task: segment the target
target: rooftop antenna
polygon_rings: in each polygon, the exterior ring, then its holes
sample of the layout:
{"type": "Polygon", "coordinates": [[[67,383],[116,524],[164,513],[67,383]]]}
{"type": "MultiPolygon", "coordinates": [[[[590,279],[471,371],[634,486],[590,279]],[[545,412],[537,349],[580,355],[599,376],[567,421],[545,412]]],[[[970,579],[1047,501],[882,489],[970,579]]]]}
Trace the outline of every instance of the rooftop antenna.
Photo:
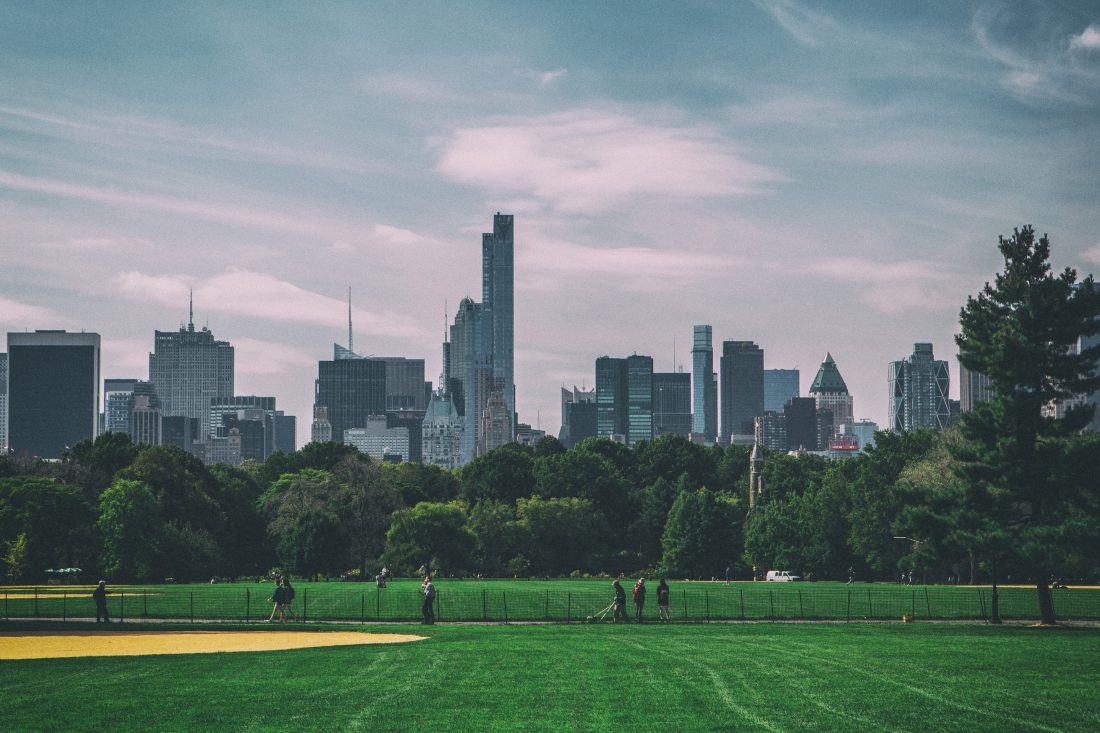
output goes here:
{"type": "Polygon", "coordinates": [[[673,343],[673,372],[677,372],[677,365],[676,344],[676,338],[674,334],[673,343]]]}
{"type": "Polygon", "coordinates": [[[354,353],[353,339],[352,318],[351,289],[349,284],[348,291],[348,351],[354,353]]]}
{"type": "Polygon", "coordinates": [[[188,330],[194,332],[193,315],[193,289],[189,289],[189,313],[188,330]]]}

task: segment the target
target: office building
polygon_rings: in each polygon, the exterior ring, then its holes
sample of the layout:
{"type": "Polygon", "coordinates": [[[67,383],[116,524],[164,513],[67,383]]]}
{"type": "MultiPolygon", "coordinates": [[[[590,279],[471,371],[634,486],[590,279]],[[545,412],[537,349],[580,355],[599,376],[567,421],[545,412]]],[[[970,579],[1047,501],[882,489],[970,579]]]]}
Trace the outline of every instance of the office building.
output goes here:
{"type": "Polygon", "coordinates": [[[513,415],[505,401],[503,393],[494,389],[490,394],[487,402],[481,413],[478,425],[478,455],[482,455],[513,441],[515,437],[514,430],[513,415]]]}
{"type": "Polygon", "coordinates": [[[638,442],[652,440],[654,435],[653,406],[653,384],[652,357],[636,355],[624,358],[600,357],[596,362],[596,405],[597,431],[599,436],[621,441],[627,445],[633,445],[638,442]]]}
{"type": "Polygon", "coordinates": [[[789,450],[800,450],[813,451],[818,449],[819,439],[818,431],[819,425],[816,404],[816,400],[812,397],[796,397],[788,402],[784,408],[784,412],[789,450]]]}
{"type": "Polygon", "coordinates": [[[754,424],[755,429],[754,433],[755,443],[769,450],[788,451],[788,437],[786,423],[786,417],[784,413],[767,410],[763,415],[755,419],[754,424]]]}
{"type": "Polygon", "coordinates": [[[257,427],[250,425],[241,428],[242,452],[242,460],[252,459],[262,462],[276,450],[277,433],[276,416],[276,398],[272,396],[238,395],[224,401],[212,402],[209,408],[209,422],[216,436],[222,438],[226,436],[229,428],[237,426],[238,420],[260,421],[260,431],[263,441],[262,445],[257,449],[253,442],[257,427]]]}
{"type": "Polygon", "coordinates": [[[780,413],[788,401],[800,395],[800,373],[798,369],[765,369],[763,374],[764,386],[764,410],[780,413]]]}
{"type": "Polygon", "coordinates": [[[716,440],[718,432],[717,384],[713,366],[712,327],[708,325],[695,325],[693,333],[692,366],[692,434],[710,444],[716,440]]]}
{"type": "Polygon", "coordinates": [[[150,382],[142,381],[135,381],[130,396],[131,412],[128,431],[134,444],[139,445],[161,445],[163,441],[163,417],[162,406],[154,385],[150,382]]]}
{"type": "MultiPolygon", "coordinates": [[[[501,393],[512,421],[515,414],[514,353],[514,216],[498,213],[494,216],[492,233],[483,234],[483,302],[488,308],[492,323],[492,367],[494,378],[493,388],[501,393]]],[[[512,430],[514,436],[514,422],[512,430]]]]}
{"type": "Polygon", "coordinates": [[[6,455],[8,447],[7,431],[8,375],[8,357],[6,353],[0,353],[0,455],[6,455]]]}
{"type": "Polygon", "coordinates": [[[342,443],[354,447],[362,453],[378,460],[388,460],[407,461],[409,454],[409,436],[407,428],[402,427],[394,428],[388,427],[386,415],[373,415],[368,417],[364,427],[348,428],[343,431],[342,443]]]}
{"type": "Polygon", "coordinates": [[[821,365],[809,390],[809,395],[814,398],[819,412],[828,410],[832,417],[832,424],[827,426],[822,423],[826,434],[819,435],[819,444],[826,444],[835,436],[842,433],[841,426],[853,422],[853,400],[832,356],[829,352],[821,365]]]}
{"type": "Polygon", "coordinates": [[[296,416],[288,415],[278,409],[275,413],[275,450],[284,453],[290,453],[296,451],[296,416]]]}
{"type": "Polygon", "coordinates": [[[162,445],[173,445],[203,460],[204,455],[203,443],[198,440],[199,434],[199,419],[182,416],[162,416],[162,445]]]}
{"type": "Polygon", "coordinates": [[[161,402],[164,416],[183,416],[199,419],[199,442],[205,442],[212,433],[209,408],[213,400],[222,401],[230,399],[234,393],[234,349],[227,341],[216,341],[211,331],[205,327],[195,331],[192,312],[189,323],[175,332],[155,331],[154,352],[149,355],[149,381],[154,384],[161,402]]]}
{"type": "Polygon", "coordinates": [[[971,371],[959,364],[960,384],[960,411],[964,413],[972,411],[977,403],[989,400],[994,396],[994,387],[990,378],[984,374],[971,371]]]}
{"type": "Polygon", "coordinates": [[[596,390],[583,390],[575,386],[571,389],[561,388],[561,405],[562,425],[557,439],[567,448],[571,448],[585,438],[597,436],[596,390]]]}
{"type": "Polygon", "coordinates": [[[333,441],[333,430],[329,415],[328,407],[314,404],[313,413],[313,420],[311,424],[311,442],[318,443],[329,442],[333,441]]]}
{"type": "Polygon", "coordinates": [[[689,437],[692,431],[693,421],[691,410],[691,374],[679,372],[675,373],[652,373],[653,405],[653,437],[670,434],[689,437]]]}
{"type": "Polygon", "coordinates": [[[139,380],[135,379],[104,379],[104,402],[102,431],[109,432],[132,434],[131,426],[132,414],[134,406],[134,389],[139,380]]]}
{"type": "Polygon", "coordinates": [[[408,409],[406,410],[390,410],[385,413],[388,428],[403,428],[407,430],[409,443],[408,450],[403,460],[418,463],[422,462],[423,458],[422,446],[423,436],[423,422],[427,409],[422,410],[408,409]]]}
{"type": "Polygon", "coordinates": [[[635,355],[626,358],[628,385],[628,420],[627,445],[632,446],[639,442],[652,440],[654,436],[653,395],[653,357],[635,355]]]}
{"type": "Polygon", "coordinates": [[[63,331],[42,330],[31,333],[9,333],[7,337],[8,351],[8,449],[17,454],[49,459],[61,457],[69,447],[84,439],[93,439],[98,435],[100,404],[100,336],[96,333],[70,333],[63,331]]]}
{"type": "Polygon", "coordinates": [[[530,447],[534,447],[539,441],[546,437],[546,431],[534,427],[525,423],[517,423],[516,428],[516,437],[515,439],[518,444],[530,447]]]}
{"type": "Polygon", "coordinates": [[[441,390],[430,401],[422,422],[422,463],[439,466],[450,469],[458,468],[462,465],[461,456],[463,421],[450,397],[441,390]]]}
{"type": "Polygon", "coordinates": [[[870,447],[873,447],[875,442],[874,435],[879,429],[878,425],[873,421],[864,419],[854,421],[849,425],[845,426],[845,434],[853,436],[856,440],[860,451],[863,451],[870,447]]]}
{"type": "MultiPolygon", "coordinates": [[[[1090,394],[1083,396],[1086,402],[1094,406],[1093,414],[1090,422],[1086,429],[1091,430],[1100,430],[1100,388],[1090,394]]],[[[1077,343],[1077,353],[1081,354],[1090,349],[1100,347],[1100,332],[1089,336],[1080,336],[1077,343]]],[[[1100,376],[1100,358],[1097,358],[1092,374],[1100,376]]],[[[1100,290],[1100,282],[1094,281],[1093,286],[1095,290],[1100,290]]]]}
{"type": "Polygon", "coordinates": [[[754,419],[764,413],[763,350],[752,341],[724,341],[720,363],[720,405],[722,441],[726,443],[751,443],[754,430],[754,419]]]}
{"type": "Polygon", "coordinates": [[[924,427],[928,428],[943,429],[949,425],[950,411],[948,402],[949,372],[948,362],[934,359],[932,343],[915,343],[913,354],[900,361],[890,362],[888,369],[888,385],[890,397],[888,408],[890,429],[894,431],[908,431],[924,427]]]}
{"type": "Polygon", "coordinates": [[[314,439],[323,438],[327,429],[331,429],[330,440],[340,443],[344,442],[344,430],[365,427],[370,416],[385,415],[386,362],[371,359],[335,358],[331,361],[319,361],[318,366],[318,377],[315,383],[315,425],[318,429],[314,439]],[[323,407],[324,422],[317,423],[318,407],[323,407]]]}

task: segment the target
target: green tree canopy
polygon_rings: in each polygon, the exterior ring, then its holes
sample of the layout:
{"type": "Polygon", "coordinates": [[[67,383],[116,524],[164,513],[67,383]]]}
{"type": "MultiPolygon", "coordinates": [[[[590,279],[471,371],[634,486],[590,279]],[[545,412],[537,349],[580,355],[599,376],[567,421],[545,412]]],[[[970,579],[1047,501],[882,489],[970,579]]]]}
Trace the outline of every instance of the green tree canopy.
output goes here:
{"type": "Polygon", "coordinates": [[[113,580],[142,582],[160,580],[156,575],[161,557],[164,529],[160,503],[150,488],[140,481],[121,479],[116,481],[102,493],[99,500],[97,526],[103,542],[102,564],[105,574],[113,580]]]}
{"type": "Polygon", "coordinates": [[[422,502],[412,507],[394,512],[391,525],[386,535],[385,558],[389,564],[400,572],[411,574],[422,565],[428,564],[436,568],[441,567],[450,572],[465,572],[473,569],[473,553],[476,546],[476,537],[466,525],[466,513],[459,503],[436,503],[422,502]]]}
{"type": "Polygon", "coordinates": [[[529,499],[520,499],[517,503],[517,519],[529,535],[529,545],[525,555],[530,562],[530,572],[539,575],[565,575],[575,570],[592,571],[598,570],[600,538],[606,530],[602,517],[589,500],[575,497],[565,497],[545,499],[536,496],[529,499]]]}
{"type": "Polygon", "coordinates": [[[677,577],[699,578],[722,577],[726,567],[740,565],[741,544],[740,540],[742,515],[736,501],[724,496],[720,496],[704,488],[693,492],[681,492],[671,507],[662,540],[663,550],[662,564],[667,574],[677,577]]]}
{"type": "Polygon", "coordinates": [[[518,498],[530,496],[533,492],[535,483],[533,454],[531,449],[515,443],[509,443],[476,458],[461,469],[460,496],[469,503],[485,500],[505,501],[514,503],[518,498]]]}

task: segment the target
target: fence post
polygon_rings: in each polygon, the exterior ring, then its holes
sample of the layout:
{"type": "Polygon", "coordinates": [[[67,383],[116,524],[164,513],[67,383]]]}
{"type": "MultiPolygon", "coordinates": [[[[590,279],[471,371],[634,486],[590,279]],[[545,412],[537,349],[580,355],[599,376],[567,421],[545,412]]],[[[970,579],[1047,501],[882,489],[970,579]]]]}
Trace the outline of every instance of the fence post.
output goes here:
{"type": "Polygon", "coordinates": [[[709,591],[704,590],[705,610],[705,618],[708,623],[710,622],[709,607],[709,591]]]}
{"type": "Polygon", "coordinates": [[[546,590],[545,601],[545,620],[549,621],[549,590],[546,590]]]}
{"type": "Polygon", "coordinates": [[[926,601],[926,608],[929,618],[933,617],[931,612],[929,596],[927,588],[925,588],[924,593],[926,601]]]}
{"type": "Polygon", "coordinates": [[[800,588],[798,594],[800,609],[800,617],[803,621],[805,619],[804,612],[803,600],[800,588]]]}
{"type": "Polygon", "coordinates": [[[440,610],[441,608],[440,594],[437,593],[434,600],[435,610],[435,616],[440,618],[441,614],[440,610]]]}
{"type": "Polygon", "coordinates": [[[487,589],[483,588],[482,590],[483,610],[483,621],[487,621],[487,589]]]}
{"type": "Polygon", "coordinates": [[[34,616],[37,617],[38,615],[38,599],[37,588],[34,588],[34,616]]]}
{"type": "Polygon", "coordinates": [[[741,616],[741,620],[744,621],[745,619],[745,611],[744,600],[743,589],[739,589],[740,600],[741,616]]]}
{"type": "Polygon", "coordinates": [[[380,589],[376,588],[376,620],[380,620],[380,589]]]}
{"type": "Polygon", "coordinates": [[[688,604],[686,594],[686,589],[682,591],[683,597],[684,615],[685,621],[688,617],[688,604]]]}
{"type": "Polygon", "coordinates": [[[67,621],[67,591],[63,591],[63,621],[67,621]]]}
{"type": "Polygon", "coordinates": [[[986,618],[986,614],[984,600],[984,596],[982,590],[978,587],[977,591],[979,598],[981,618],[984,620],[986,618]]]}
{"type": "Polygon", "coordinates": [[[303,592],[303,606],[302,623],[306,622],[308,613],[308,588],[305,588],[303,592]]]}
{"type": "Polygon", "coordinates": [[[775,616],[774,603],[774,594],[772,590],[769,590],[769,612],[770,618],[773,622],[776,618],[775,616]]]}
{"type": "Polygon", "coordinates": [[[567,622],[571,621],[571,592],[567,592],[567,622]]]}
{"type": "Polygon", "coordinates": [[[914,621],[916,617],[915,614],[915,589],[912,590],[911,607],[911,616],[914,621]]]}
{"type": "Polygon", "coordinates": [[[850,623],[851,607],[851,591],[850,588],[847,592],[847,602],[846,623],[850,623]]]}
{"type": "MultiPolygon", "coordinates": [[[[147,603],[147,589],[143,589],[143,618],[148,618],[147,603]]],[[[247,594],[247,588],[246,591],[247,594]]]]}
{"type": "Polygon", "coordinates": [[[194,594],[192,590],[189,595],[190,596],[189,601],[190,621],[193,625],[194,621],[194,606],[193,602],[194,598],[194,594]]]}
{"type": "Polygon", "coordinates": [[[504,622],[507,624],[509,620],[508,615],[506,595],[506,591],[502,591],[502,600],[504,616],[504,622]]]}
{"type": "Polygon", "coordinates": [[[4,610],[5,620],[8,620],[9,616],[8,611],[8,593],[6,590],[4,593],[4,610]]]}
{"type": "Polygon", "coordinates": [[[869,588],[867,589],[868,611],[868,619],[873,618],[873,608],[871,594],[871,589],[869,588]]]}
{"type": "Polygon", "coordinates": [[[365,623],[365,593],[361,592],[361,614],[360,612],[361,619],[361,623],[365,623]]]}
{"type": "Polygon", "coordinates": [[[124,612],[125,592],[120,593],[120,616],[119,623],[124,623],[124,612]]]}

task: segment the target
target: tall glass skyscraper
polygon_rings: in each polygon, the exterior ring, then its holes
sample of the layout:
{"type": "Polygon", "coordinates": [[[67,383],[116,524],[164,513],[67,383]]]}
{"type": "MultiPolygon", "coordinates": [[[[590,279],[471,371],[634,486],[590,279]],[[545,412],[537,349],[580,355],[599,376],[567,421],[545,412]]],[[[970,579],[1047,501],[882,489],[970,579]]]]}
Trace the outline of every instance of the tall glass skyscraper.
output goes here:
{"type": "Polygon", "coordinates": [[[155,332],[154,352],[149,355],[149,381],[154,384],[161,403],[164,416],[182,416],[199,419],[199,442],[206,442],[210,437],[212,430],[209,420],[211,400],[226,401],[234,396],[234,349],[227,341],[216,341],[211,331],[205,327],[196,332],[193,322],[175,332],[155,332]]]}
{"type": "Polygon", "coordinates": [[[888,380],[890,394],[889,409],[889,429],[900,432],[925,427],[943,429],[947,427],[950,417],[950,410],[948,402],[949,376],[948,362],[940,360],[934,360],[932,343],[915,343],[913,354],[903,360],[889,363],[888,380]]]}
{"type": "Polygon", "coordinates": [[[764,369],[764,410],[780,413],[788,401],[800,395],[800,373],[798,369],[764,369]]]}
{"type": "Polygon", "coordinates": [[[8,446],[7,433],[7,417],[8,389],[7,385],[8,377],[8,355],[5,353],[0,353],[0,455],[6,455],[8,446]]]}
{"type": "Polygon", "coordinates": [[[384,361],[368,359],[335,359],[318,363],[318,378],[315,384],[315,412],[319,406],[327,416],[327,421],[331,426],[331,440],[340,443],[344,442],[344,430],[367,427],[368,417],[385,415],[386,379],[386,365],[384,361]]]}
{"type": "Polygon", "coordinates": [[[672,434],[687,437],[692,430],[691,397],[691,375],[679,372],[652,374],[653,393],[653,437],[665,434],[672,434]]]}
{"type": "Polygon", "coordinates": [[[692,433],[703,438],[707,443],[716,440],[718,430],[717,389],[713,367],[712,329],[710,325],[694,325],[692,359],[692,433]]]}
{"type": "Polygon", "coordinates": [[[492,233],[483,234],[483,303],[489,310],[492,323],[492,368],[495,382],[494,389],[501,392],[512,418],[512,432],[514,437],[515,393],[514,366],[514,217],[497,212],[494,217],[492,233]]]}
{"type": "Polygon", "coordinates": [[[60,458],[68,448],[85,439],[93,439],[98,435],[100,396],[100,335],[96,333],[70,333],[63,331],[36,331],[32,333],[8,333],[8,447],[16,453],[43,458],[60,458]]]}
{"type": "Polygon", "coordinates": [[[652,440],[654,436],[653,395],[653,361],[651,356],[640,356],[636,354],[626,358],[628,389],[628,422],[627,445],[633,445],[638,442],[652,440]]]}
{"type": "Polygon", "coordinates": [[[752,341],[724,341],[720,364],[721,427],[723,442],[728,443],[738,440],[753,441],[755,417],[763,415],[764,410],[763,363],[763,350],[752,341]]]}
{"type": "Polygon", "coordinates": [[[818,436],[821,442],[827,444],[834,436],[842,433],[842,426],[850,425],[854,418],[854,409],[853,398],[848,389],[831,354],[827,352],[826,358],[822,363],[808,392],[816,401],[816,406],[819,411],[828,410],[832,413],[832,424],[828,435],[818,436]]]}

